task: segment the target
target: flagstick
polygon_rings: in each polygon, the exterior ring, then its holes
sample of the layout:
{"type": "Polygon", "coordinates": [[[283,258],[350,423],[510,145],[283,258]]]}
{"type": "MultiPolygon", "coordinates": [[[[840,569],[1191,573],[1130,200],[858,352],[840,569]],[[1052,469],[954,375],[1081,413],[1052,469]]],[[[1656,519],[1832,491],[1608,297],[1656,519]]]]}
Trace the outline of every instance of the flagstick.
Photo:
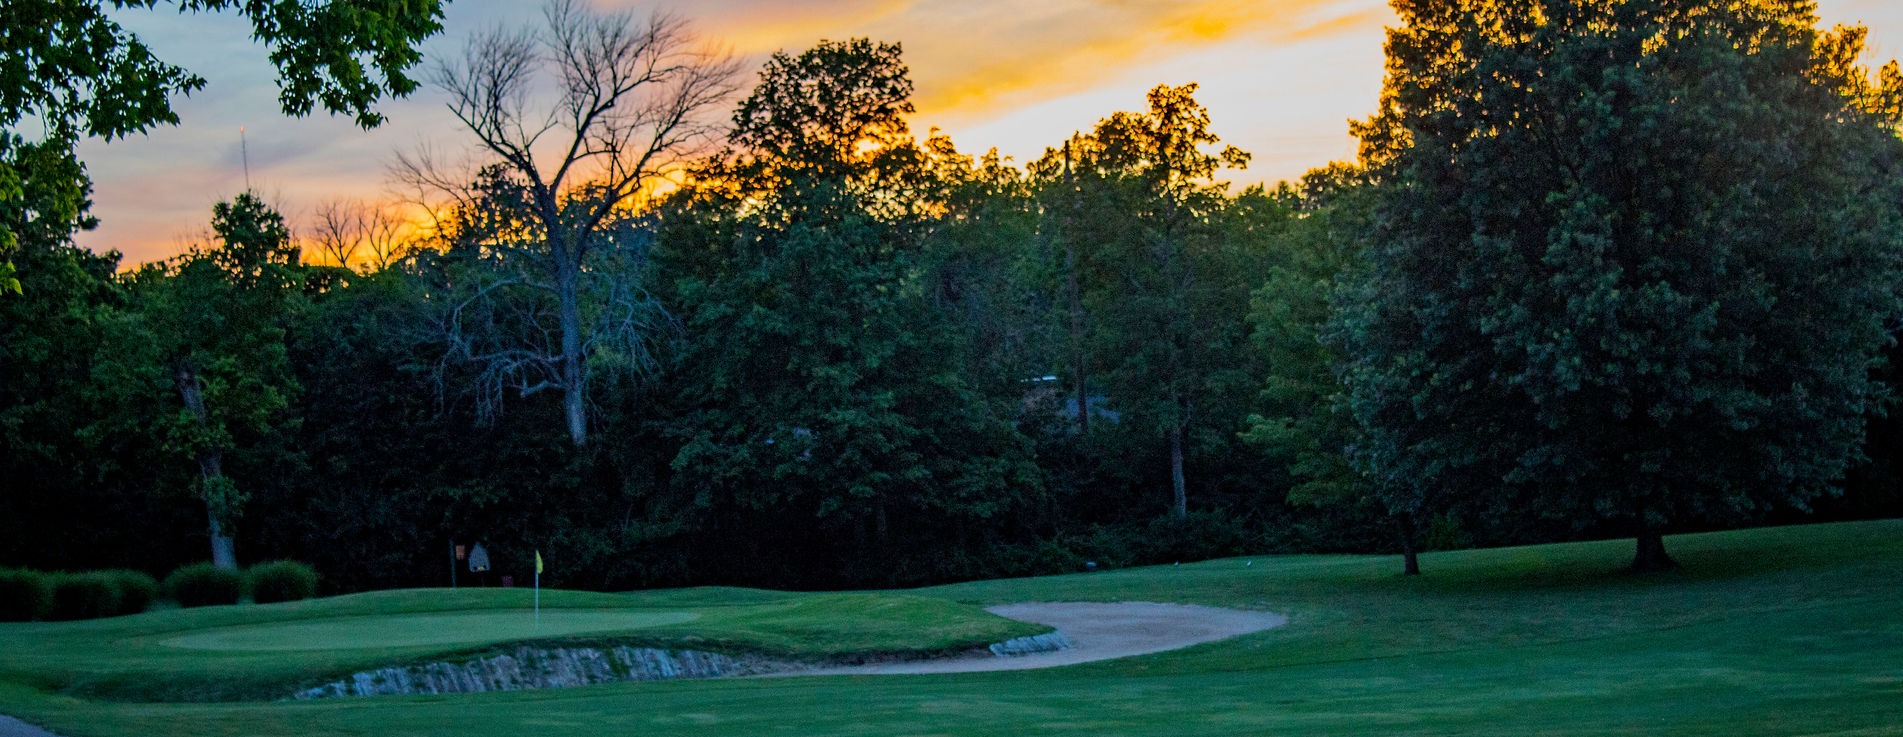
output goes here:
{"type": "Polygon", "coordinates": [[[539,576],[540,572],[539,567],[534,576],[534,627],[539,629],[539,576]]]}

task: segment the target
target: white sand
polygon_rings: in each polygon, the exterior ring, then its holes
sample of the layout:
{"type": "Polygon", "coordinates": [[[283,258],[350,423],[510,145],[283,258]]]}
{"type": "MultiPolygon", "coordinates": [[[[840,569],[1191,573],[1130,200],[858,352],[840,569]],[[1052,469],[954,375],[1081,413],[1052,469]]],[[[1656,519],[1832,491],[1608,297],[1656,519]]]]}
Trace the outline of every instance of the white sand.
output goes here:
{"type": "Polygon", "coordinates": [[[1047,668],[1172,650],[1278,627],[1288,622],[1286,617],[1275,613],[1190,605],[1137,602],[1100,603],[1072,602],[1068,603],[1021,603],[991,607],[987,610],[1004,617],[1053,626],[1072,643],[1069,649],[1053,652],[1001,657],[985,653],[946,659],[827,668],[796,675],[912,674],[969,672],[1047,668]]]}

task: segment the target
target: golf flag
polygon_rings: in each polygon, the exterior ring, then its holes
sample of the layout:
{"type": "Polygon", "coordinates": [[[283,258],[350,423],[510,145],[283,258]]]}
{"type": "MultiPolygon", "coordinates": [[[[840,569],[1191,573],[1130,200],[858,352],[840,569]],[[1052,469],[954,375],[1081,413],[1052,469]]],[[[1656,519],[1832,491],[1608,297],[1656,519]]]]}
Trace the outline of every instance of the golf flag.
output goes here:
{"type": "Polygon", "coordinates": [[[538,550],[535,554],[535,571],[538,575],[544,571],[544,566],[542,558],[540,555],[538,550]]]}
{"type": "Polygon", "coordinates": [[[534,596],[534,624],[539,629],[539,577],[543,570],[543,562],[538,549],[535,553],[534,596]]]}

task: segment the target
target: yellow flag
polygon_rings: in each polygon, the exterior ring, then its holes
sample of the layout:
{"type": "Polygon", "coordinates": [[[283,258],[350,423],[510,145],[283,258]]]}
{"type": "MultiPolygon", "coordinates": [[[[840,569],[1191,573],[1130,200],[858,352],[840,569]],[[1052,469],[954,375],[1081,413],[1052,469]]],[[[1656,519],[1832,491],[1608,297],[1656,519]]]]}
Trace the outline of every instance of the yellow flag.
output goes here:
{"type": "Polygon", "coordinates": [[[535,554],[535,560],[536,562],[535,571],[538,575],[544,571],[544,566],[542,558],[540,555],[538,550],[535,554]]]}

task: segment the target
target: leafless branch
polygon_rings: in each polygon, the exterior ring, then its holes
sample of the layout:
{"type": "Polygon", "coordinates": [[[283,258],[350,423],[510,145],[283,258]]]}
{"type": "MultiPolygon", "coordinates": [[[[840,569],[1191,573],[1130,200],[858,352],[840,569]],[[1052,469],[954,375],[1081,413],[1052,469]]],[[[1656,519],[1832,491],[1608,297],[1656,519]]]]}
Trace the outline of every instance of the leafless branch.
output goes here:
{"type": "Polygon", "coordinates": [[[652,341],[671,324],[657,302],[640,287],[646,247],[635,235],[644,197],[667,174],[718,141],[724,104],[738,90],[741,67],[729,51],[698,43],[686,20],[666,12],[642,16],[630,10],[600,12],[581,0],[549,0],[537,31],[496,28],[474,37],[462,55],[438,65],[429,80],[449,97],[449,109],[472,135],[478,160],[453,168],[427,148],[398,157],[392,171],[430,211],[466,218],[484,206],[475,173],[499,165],[507,171],[509,186],[522,186],[529,213],[495,213],[481,243],[468,244],[503,266],[514,287],[545,286],[554,293],[551,301],[509,298],[492,289],[476,290],[483,307],[472,301],[450,311],[444,328],[454,360],[484,364],[480,382],[490,389],[509,387],[521,395],[555,387],[565,392],[570,433],[578,445],[585,442],[584,398],[591,357],[609,351],[636,374],[653,366],[652,341]],[[482,345],[472,337],[477,328],[493,331],[482,345]],[[519,309],[530,304],[554,314],[524,314],[519,309]],[[502,302],[513,302],[516,312],[501,320],[502,302]]]}

